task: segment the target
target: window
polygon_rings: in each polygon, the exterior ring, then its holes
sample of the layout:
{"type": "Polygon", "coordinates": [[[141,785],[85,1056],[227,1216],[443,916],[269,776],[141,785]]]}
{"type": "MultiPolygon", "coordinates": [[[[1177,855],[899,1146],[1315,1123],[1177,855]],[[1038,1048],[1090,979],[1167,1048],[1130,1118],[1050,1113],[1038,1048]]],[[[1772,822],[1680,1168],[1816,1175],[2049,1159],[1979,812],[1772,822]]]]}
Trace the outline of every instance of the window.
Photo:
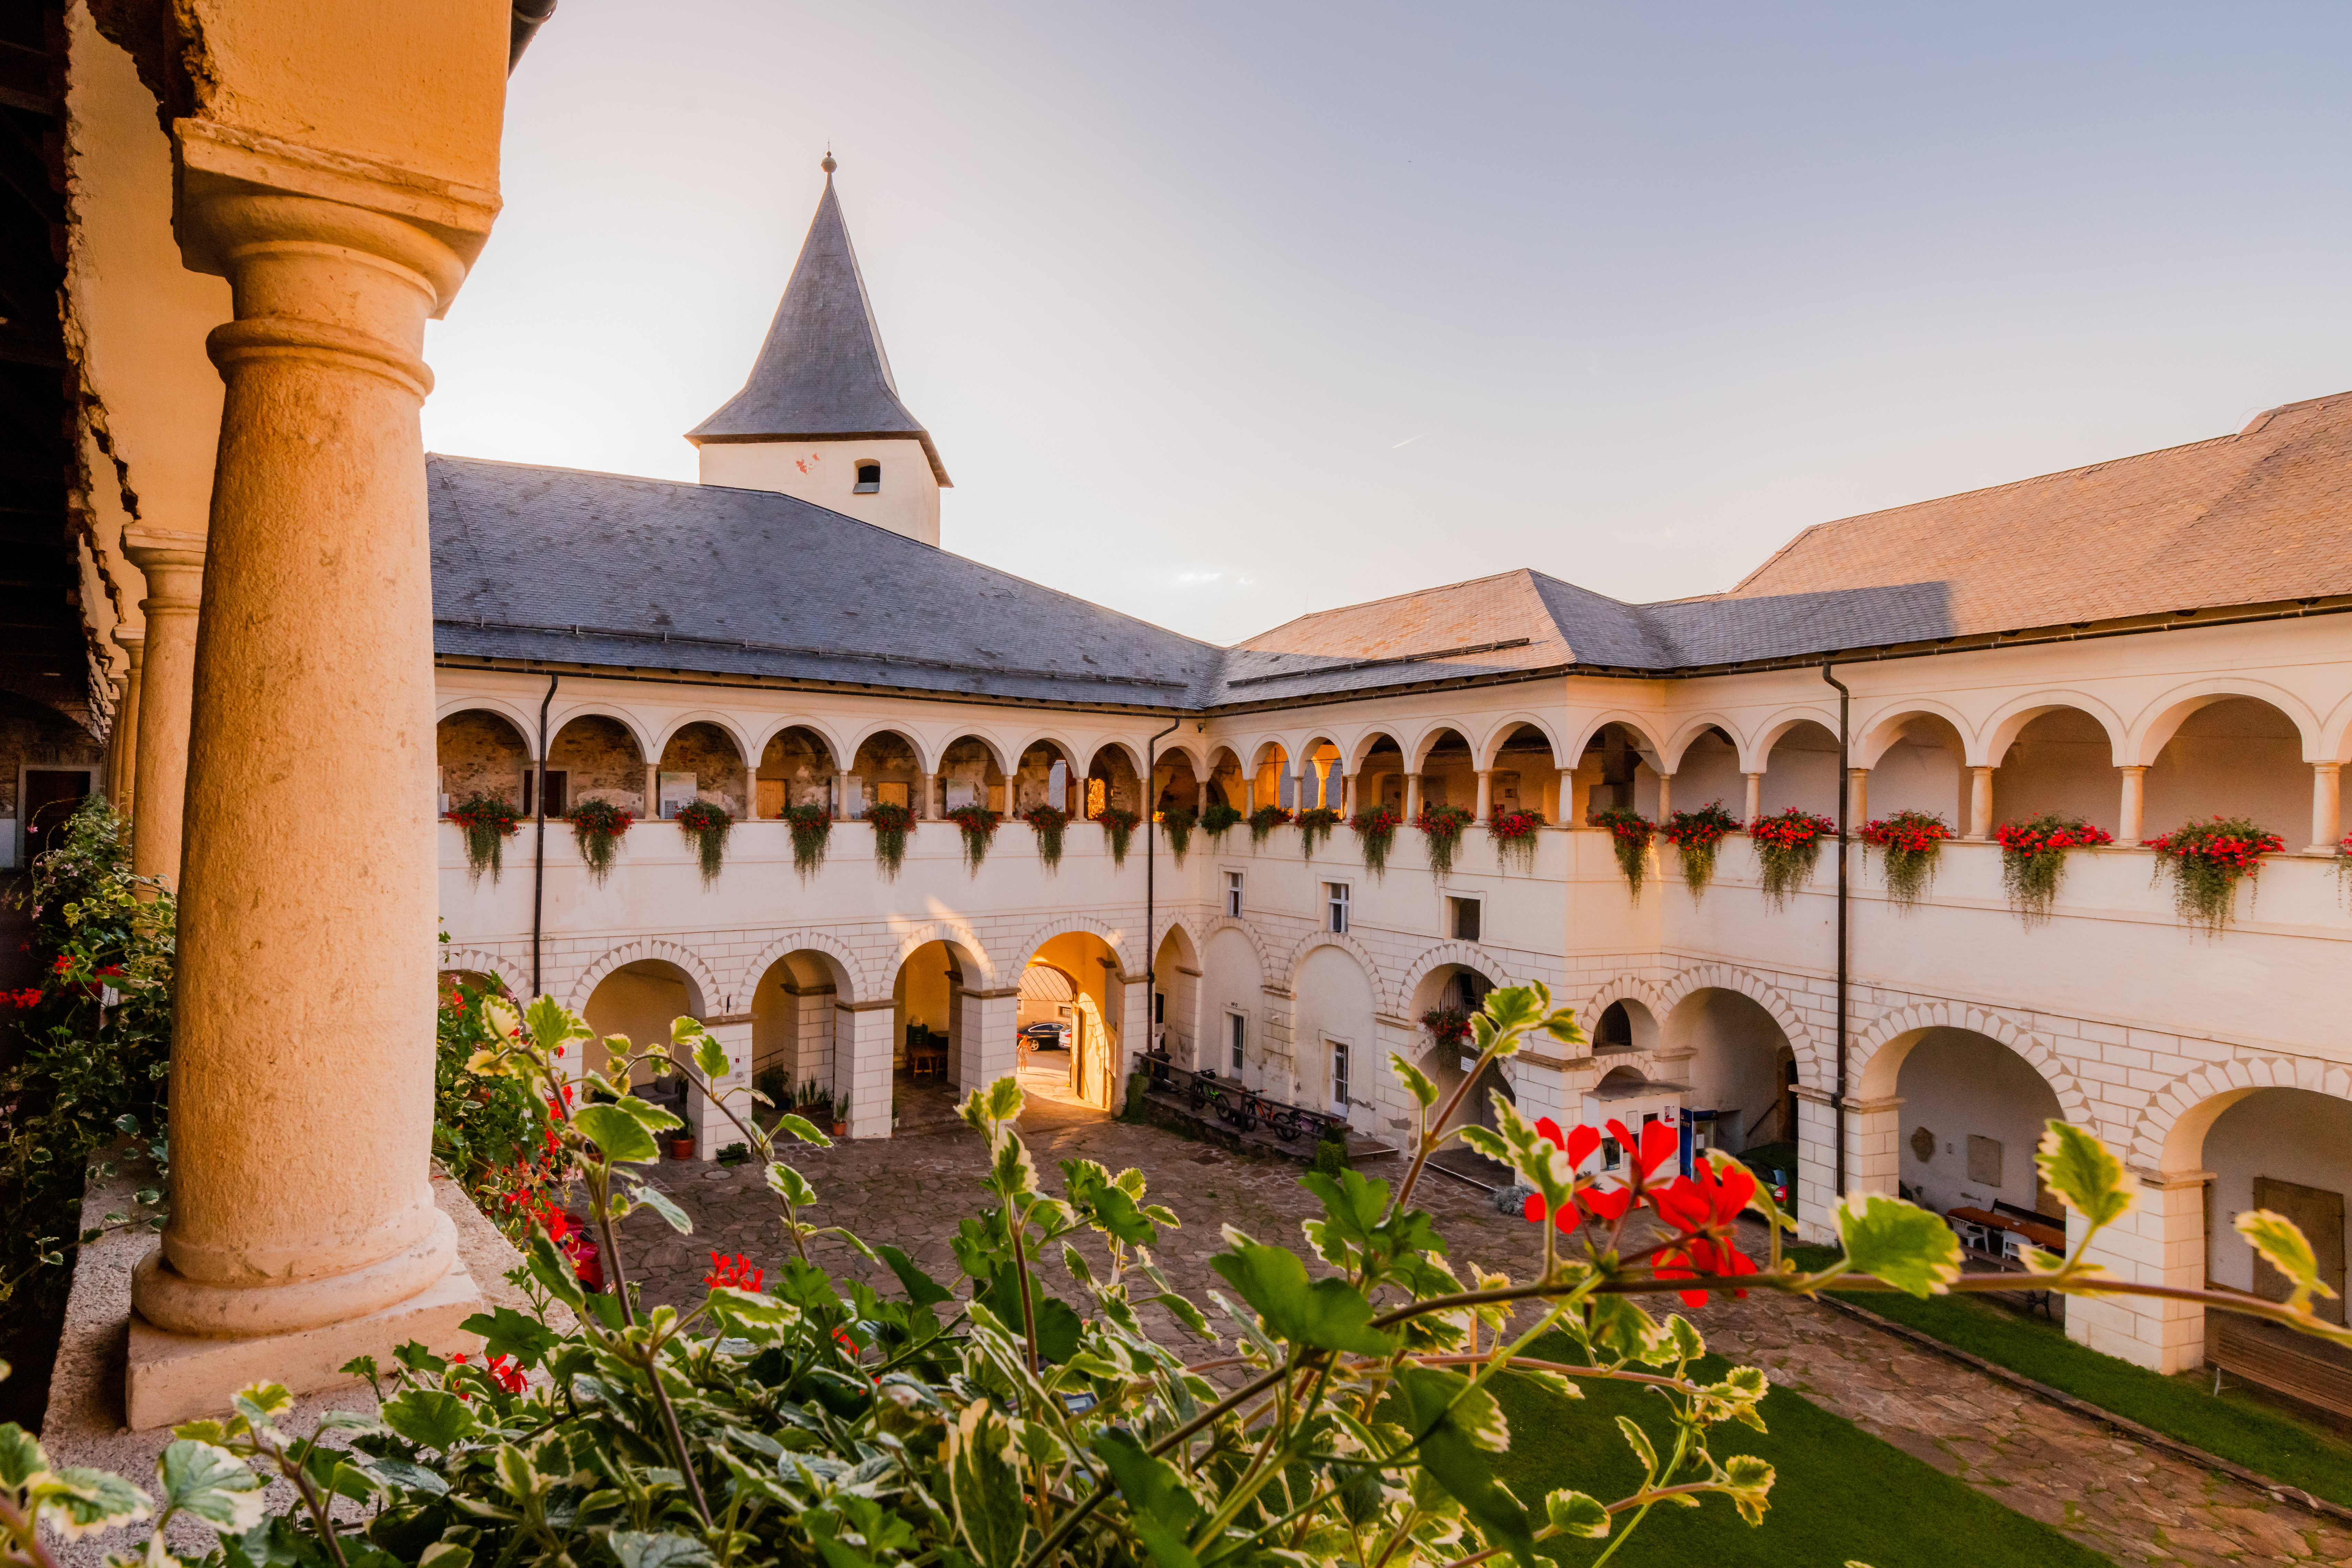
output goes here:
{"type": "Polygon", "coordinates": [[[1327,929],[1333,933],[1345,934],[1349,929],[1350,885],[1341,882],[1328,882],[1324,884],[1327,897],[1327,929]]]}
{"type": "Polygon", "coordinates": [[[1152,1020],[1155,1025],[1164,1025],[1166,1021],[1166,995],[1164,992],[1155,991],[1153,994],[1153,1016],[1152,1020]]]}
{"type": "Polygon", "coordinates": [[[1481,942],[1481,900],[1475,898],[1450,897],[1447,900],[1451,935],[1456,941],[1481,942]]]}
{"type": "Polygon", "coordinates": [[[1230,869],[1225,874],[1225,915],[1237,918],[1243,911],[1244,872],[1230,869]]]}
{"type": "MultiPolygon", "coordinates": [[[[566,770],[548,769],[546,773],[547,787],[546,815],[551,818],[562,816],[568,809],[568,774],[566,770]]],[[[525,816],[536,816],[536,784],[540,771],[528,765],[523,772],[522,811],[525,816]]]]}
{"type": "Polygon", "coordinates": [[[1246,1019],[1241,1013],[1229,1013],[1227,1016],[1229,1050],[1229,1069],[1232,1075],[1239,1077],[1244,1069],[1246,1034],[1246,1019]]]}
{"type": "Polygon", "coordinates": [[[1343,1108],[1349,1103],[1349,1050],[1346,1043],[1329,1042],[1331,1056],[1331,1099],[1335,1108],[1343,1108]]]}
{"type": "Polygon", "coordinates": [[[879,493],[881,472],[879,462],[862,462],[856,465],[856,480],[853,493],[863,494],[879,493]]]}

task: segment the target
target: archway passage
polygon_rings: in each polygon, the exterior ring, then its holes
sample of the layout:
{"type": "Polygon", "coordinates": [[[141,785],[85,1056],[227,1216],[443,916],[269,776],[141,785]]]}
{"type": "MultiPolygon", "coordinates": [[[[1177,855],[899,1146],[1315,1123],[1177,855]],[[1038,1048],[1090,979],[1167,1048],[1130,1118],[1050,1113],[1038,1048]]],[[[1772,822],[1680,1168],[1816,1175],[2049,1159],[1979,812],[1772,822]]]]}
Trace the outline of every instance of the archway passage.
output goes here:
{"type": "MultiPolygon", "coordinates": [[[[640,1049],[653,1043],[668,1043],[674,1020],[682,1016],[703,1016],[704,1004],[698,984],[681,967],[662,960],[644,960],[621,966],[604,976],[591,994],[582,1012],[594,1037],[582,1044],[583,1065],[589,1071],[607,1072],[611,1060],[604,1040],[620,1036],[640,1049]]],[[[685,1081],[676,1074],[658,1079],[642,1064],[631,1075],[632,1090],[640,1098],[664,1104],[683,1121],[689,1121],[685,1081]]]]}
{"type": "Polygon", "coordinates": [[[1835,733],[1816,721],[1805,720],[1793,723],[1771,746],[1759,785],[1759,810],[1768,816],[1794,807],[1822,816],[1834,818],[1838,810],[1840,746],[1835,733]]]}
{"type": "Polygon", "coordinates": [[[919,945],[901,963],[892,983],[890,1023],[890,1069],[897,1131],[923,1131],[951,1124],[967,1059],[976,1065],[985,1054],[983,1036],[988,1025],[985,1000],[975,993],[982,970],[973,955],[956,942],[938,939],[919,945]]]}
{"type": "Polygon", "coordinates": [[[753,1084],[780,1110],[796,1109],[821,1126],[829,1122],[832,1099],[837,1088],[837,1004],[849,994],[838,963],[829,953],[803,949],[776,959],[756,983],[751,994],[753,1084]]]}
{"type": "Polygon", "coordinates": [[[2225,698],[2208,702],[2185,717],[2154,760],[2146,777],[2143,832],[2148,838],[2168,833],[2186,824],[2216,816],[2250,819],[2259,827],[2282,835],[2292,847],[2305,843],[2311,810],[2312,769],[2303,762],[2301,734],[2290,716],[2269,703],[2251,698],[2225,698]]]}
{"type": "Polygon", "coordinates": [[[675,816],[687,804],[702,799],[720,805],[738,820],[747,816],[745,762],[733,738],[719,724],[698,721],[681,727],[666,744],[657,773],[658,815],[665,819],[675,816]]]}
{"type": "Polygon", "coordinates": [[[1141,784],[1136,770],[1123,747],[1107,744],[1097,751],[1088,767],[1084,802],[1084,814],[1089,820],[1099,817],[1106,809],[1113,808],[1141,813],[1141,784]]]}
{"type": "Polygon", "coordinates": [[[992,746],[977,737],[963,736],[948,744],[942,754],[938,784],[940,797],[934,807],[940,814],[964,806],[976,805],[1001,812],[1007,811],[1007,781],[992,746]]]}
{"type": "MultiPolygon", "coordinates": [[[[440,720],[435,728],[440,810],[444,812],[471,797],[487,794],[530,811],[534,805],[525,797],[531,784],[530,747],[522,735],[506,717],[487,710],[467,710],[440,720]]],[[[558,801],[551,795],[551,811],[558,810],[558,801]]]]}
{"type": "MultiPolygon", "coordinates": [[[[1470,966],[1446,963],[1431,971],[1415,989],[1410,1013],[1422,1026],[1419,1054],[1414,1065],[1438,1088],[1437,1112],[1452,1107],[1437,1129],[1442,1131],[1466,1125],[1494,1126],[1497,1119],[1494,1096],[1516,1102],[1516,1094],[1499,1063],[1487,1063],[1465,1087],[1465,1075],[1475,1063],[1468,1039],[1452,1032],[1483,1006],[1485,995],[1496,986],[1493,978],[1470,966]]],[[[1490,1190],[1511,1184],[1509,1170],[1454,1142],[1432,1157],[1431,1167],[1490,1190]]]]}
{"type": "Polygon", "coordinates": [[[1010,811],[1016,813],[1047,805],[1077,816],[1084,798],[1072,758],[1056,743],[1047,739],[1032,742],[1024,752],[1013,774],[1009,778],[1010,811]]]}
{"type": "Polygon", "coordinates": [[[1054,936],[1040,945],[1023,968],[1021,984],[1023,1015],[1036,1014],[1039,1025],[1061,1021],[1060,1009],[1067,1007],[1066,1062],[1056,1065],[1030,1047],[1044,1041],[1024,1035],[1024,1073],[1050,1072],[1055,1065],[1064,1066],[1061,1098],[1098,1113],[1113,1110],[1128,1068],[1124,1032],[1125,990],[1116,955],[1104,940],[1089,931],[1071,931],[1054,936]],[[1056,1015],[1051,1020],[1041,1015],[1049,1006],[1056,1015]],[[1032,986],[1040,992],[1033,1004],[1032,986]]]}
{"type": "Polygon", "coordinates": [[[1174,1064],[1190,1067],[1196,1064],[1201,1038],[1200,1012],[1203,975],[1200,955],[1187,931],[1181,926],[1171,926],[1157,949],[1153,969],[1154,993],[1151,1005],[1152,1048],[1174,1064]]]}
{"type": "Polygon", "coordinates": [[[1203,809],[1214,805],[1246,812],[1250,807],[1247,775],[1237,754],[1231,748],[1220,747],[1212,754],[1210,776],[1203,785],[1203,809]]]}
{"type": "Polygon", "coordinates": [[[756,771],[755,803],[757,816],[767,819],[780,818],[787,808],[814,805],[830,808],[837,784],[837,766],[827,742],[812,729],[792,725],[767,741],[756,771]]]}
{"type": "Polygon", "coordinates": [[[2041,712],[2024,723],[2003,756],[1995,759],[1993,808],[1995,824],[2021,821],[2045,815],[2077,816],[2113,834],[2119,827],[2119,794],[2113,743],[2105,726],[2087,711],[2062,706],[2041,712]]]}
{"type": "Polygon", "coordinates": [[[611,717],[584,713],[567,721],[550,741],[550,809],[552,816],[560,793],[568,809],[592,800],[625,809],[641,819],[648,816],[653,803],[646,795],[648,767],[636,740],[627,727],[611,717]]]}
{"type": "Polygon", "coordinates": [[[1195,772],[1192,758],[1181,751],[1162,754],[1157,758],[1154,766],[1153,813],[1155,817],[1171,809],[1198,813],[1207,803],[1204,797],[1204,786],[1195,772]]]}
{"type": "MultiPolygon", "coordinates": [[[[2056,1093],[2032,1065],[2003,1044],[1985,1035],[1955,1028],[1930,1028],[1884,1047],[1879,1056],[1899,1050],[1892,1088],[1900,1099],[1899,1178],[1903,1192],[1937,1214],[1969,1208],[2032,1221],[2063,1231],[2065,1211],[2042,1183],[2034,1156],[2047,1122],[2063,1113],[2056,1093]]],[[[1986,1251],[2001,1252],[2013,1247],[2000,1233],[1969,1237],[1986,1251]]],[[[1866,1074],[1864,1096],[1886,1079],[1884,1067],[1874,1059],[1866,1074]]]]}
{"type": "Polygon", "coordinates": [[[1685,1059],[1678,1073],[1689,1082],[1684,1107],[1688,1157],[1715,1147],[1738,1155],[1766,1174],[1777,1169],[1791,1179],[1797,1171],[1797,1131],[1793,1094],[1794,1050],[1780,1025],[1761,1005],[1737,990],[1702,986],[1681,999],[1665,1020],[1661,1055],[1685,1059]]]}
{"type": "Polygon", "coordinates": [[[1525,811],[1541,814],[1548,821],[1558,820],[1558,771],[1550,739],[1534,724],[1519,723],[1504,738],[1492,760],[1489,790],[1491,813],[1500,815],[1525,811]]]}
{"type": "Polygon", "coordinates": [[[846,800],[840,813],[846,819],[862,818],[870,805],[890,805],[913,809],[921,777],[919,754],[909,739],[895,731],[882,731],[860,742],[850,768],[846,800]]]}

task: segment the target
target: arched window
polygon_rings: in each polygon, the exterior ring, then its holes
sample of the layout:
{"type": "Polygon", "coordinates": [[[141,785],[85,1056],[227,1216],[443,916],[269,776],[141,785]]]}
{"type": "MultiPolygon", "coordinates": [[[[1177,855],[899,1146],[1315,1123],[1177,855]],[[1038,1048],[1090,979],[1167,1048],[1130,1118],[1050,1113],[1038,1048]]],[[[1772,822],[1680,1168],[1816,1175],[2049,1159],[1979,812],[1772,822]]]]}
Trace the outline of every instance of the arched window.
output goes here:
{"type": "Polygon", "coordinates": [[[856,480],[854,489],[854,493],[864,494],[878,493],[880,488],[881,468],[878,462],[861,462],[856,465],[856,480]]]}

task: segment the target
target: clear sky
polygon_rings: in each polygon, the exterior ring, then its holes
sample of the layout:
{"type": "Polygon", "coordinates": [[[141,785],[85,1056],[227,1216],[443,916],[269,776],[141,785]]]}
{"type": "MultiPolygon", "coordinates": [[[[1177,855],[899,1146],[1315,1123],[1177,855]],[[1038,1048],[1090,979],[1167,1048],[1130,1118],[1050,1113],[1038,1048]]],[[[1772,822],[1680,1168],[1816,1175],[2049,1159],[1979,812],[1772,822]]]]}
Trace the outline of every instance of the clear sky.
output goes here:
{"type": "Polygon", "coordinates": [[[740,386],[814,206],[825,142],[903,397],[933,433],[957,487],[944,498],[946,547],[1190,634],[1226,642],[1318,609],[1527,565],[1629,600],[1726,589],[1807,523],[2230,432],[2258,408],[2352,387],[2350,6],[1964,5],[784,5],[767,0],[564,0],[511,84],[500,222],[450,319],[432,328],[428,446],[447,452],[691,479],[688,430],[740,386]]]}

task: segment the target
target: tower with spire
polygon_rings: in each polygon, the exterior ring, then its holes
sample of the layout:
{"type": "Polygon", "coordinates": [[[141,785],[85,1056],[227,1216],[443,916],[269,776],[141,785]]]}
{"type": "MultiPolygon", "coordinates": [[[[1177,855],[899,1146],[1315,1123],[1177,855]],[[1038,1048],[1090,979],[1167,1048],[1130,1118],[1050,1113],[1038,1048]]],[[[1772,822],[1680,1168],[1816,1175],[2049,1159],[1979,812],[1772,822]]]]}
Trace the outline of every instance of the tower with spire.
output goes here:
{"type": "Polygon", "coordinates": [[[833,184],[836,163],[829,150],[821,163],[826,181],[814,216],[763,344],[742,390],[686,437],[698,449],[702,483],[783,492],[936,546],[940,541],[940,490],[951,484],[930,437],[900,399],[833,184]]]}

